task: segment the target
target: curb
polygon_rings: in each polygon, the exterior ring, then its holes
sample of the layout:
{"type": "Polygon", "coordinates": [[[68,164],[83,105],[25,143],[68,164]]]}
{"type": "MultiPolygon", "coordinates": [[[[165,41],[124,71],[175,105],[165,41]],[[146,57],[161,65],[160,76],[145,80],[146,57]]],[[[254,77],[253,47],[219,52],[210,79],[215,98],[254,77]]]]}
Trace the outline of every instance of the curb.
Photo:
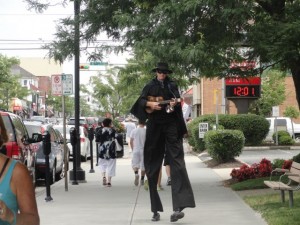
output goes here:
{"type": "Polygon", "coordinates": [[[245,151],[258,150],[300,150],[300,146],[248,146],[243,148],[243,152],[245,149],[245,151]]]}

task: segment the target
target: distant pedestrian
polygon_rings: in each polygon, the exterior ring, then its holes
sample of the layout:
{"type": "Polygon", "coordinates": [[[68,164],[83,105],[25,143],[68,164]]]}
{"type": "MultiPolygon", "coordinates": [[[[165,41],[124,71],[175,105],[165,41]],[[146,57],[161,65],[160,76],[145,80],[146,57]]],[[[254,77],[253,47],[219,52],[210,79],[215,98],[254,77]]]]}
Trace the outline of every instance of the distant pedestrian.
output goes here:
{"type": "Polygon", "coordinates": [[[138,125],[138,127],[134,129],[131,133],[130,138],[130,145],[132,149],[132,167],[135,175],[134,182],[135,186],[139,186],[139,179],[141,175],[140,185],[144,185],[145,170],[144,163],[144,149],[146,133],[145,122],[139,120],[138,125]],[[139,176],[139,169],[141,173],[139,176]]]}
{"type": "Polygon", "coordinates": [[[192,107],[191,104],[191,99],[187,97],[184,97],[183,100],[184,104],[183,102],[182,109],[183,113],[183,117],[186,123],[191,120],[192,107]]]}
{"type": "Polygon", "coordinates": [[[130,135],[132,131],[136,128],[136,124],[133,121],[131,117],[129,117],[127,122],[125,123],[126,135],[126,141],[128,144],[130,151],[131,152],[132,147],[130,145],[130,135]]]}
{"type": "Polygon", "coordinates": [[[117,156],[115,138],[116,140],[116,132],[112,127],[112,120],[109,118],[107,118],[103,120],[102,124],[103,126],[101,130],[102,131],[99,138],[99,159],[98,164],[100,168],[102,175],[102,179],[103,185],[108,186],[106,187],[111,187],[111,180],[113,176],[114,178],[116,171],[116,160],[117,156]]]}

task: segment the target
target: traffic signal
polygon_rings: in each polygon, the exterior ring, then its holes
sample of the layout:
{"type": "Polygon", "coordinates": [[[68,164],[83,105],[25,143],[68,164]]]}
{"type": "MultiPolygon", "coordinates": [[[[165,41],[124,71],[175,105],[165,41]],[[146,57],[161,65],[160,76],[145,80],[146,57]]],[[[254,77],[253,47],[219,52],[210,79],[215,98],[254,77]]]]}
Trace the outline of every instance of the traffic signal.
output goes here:
{"type": "Polygon", "coordinates": [[[89,69],[89,65],[80,65],[79,68],[81,70],[88,70],[89,69]]]}

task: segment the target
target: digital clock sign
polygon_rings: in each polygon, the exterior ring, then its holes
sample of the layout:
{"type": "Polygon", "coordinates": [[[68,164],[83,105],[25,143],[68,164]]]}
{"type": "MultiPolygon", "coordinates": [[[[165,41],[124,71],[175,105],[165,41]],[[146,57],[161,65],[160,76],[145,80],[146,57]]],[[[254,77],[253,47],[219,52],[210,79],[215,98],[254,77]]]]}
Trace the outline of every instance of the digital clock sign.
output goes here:
{"type": "Polygon", "coordinates": [[[229,85],[231,86],[226,86],[226,97],[229,98],[259,98],[260,96],[260,86],[258,85],[229,85]]]}
{"type": "Polygon", "coordinates": [[[261,81],[260,77],[250,77],[248,78],[227,78],[225,81],[226,86],[225,90],[225,94],[226,98],[259,98],[261,93],[261,81]]]}

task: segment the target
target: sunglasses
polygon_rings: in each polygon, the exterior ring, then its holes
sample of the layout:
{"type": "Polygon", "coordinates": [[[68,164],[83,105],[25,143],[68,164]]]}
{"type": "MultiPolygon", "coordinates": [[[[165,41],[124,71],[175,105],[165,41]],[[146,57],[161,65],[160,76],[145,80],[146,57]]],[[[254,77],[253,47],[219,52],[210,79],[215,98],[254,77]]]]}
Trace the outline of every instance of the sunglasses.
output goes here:
{"type": "Polygon", "coordinates": [[[166,70],[159,70],[158,68],[157,73],[164,74],[168,74],[170,73],[166,70]]]}

